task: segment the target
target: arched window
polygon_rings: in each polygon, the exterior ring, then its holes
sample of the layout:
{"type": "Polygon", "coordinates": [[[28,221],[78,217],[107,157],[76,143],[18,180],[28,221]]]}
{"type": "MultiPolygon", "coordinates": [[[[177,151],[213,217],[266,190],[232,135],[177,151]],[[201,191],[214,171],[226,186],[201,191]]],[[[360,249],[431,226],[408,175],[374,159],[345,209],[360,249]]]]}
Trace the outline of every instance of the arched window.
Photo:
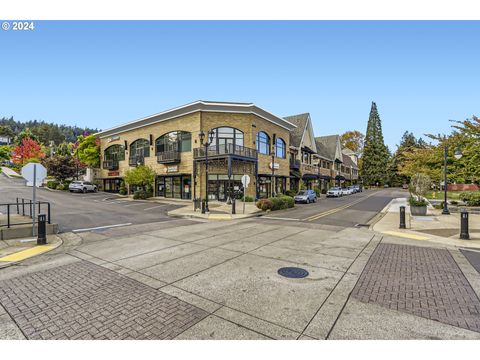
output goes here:
{"type": "Polygon", "coordinates": [[[211,146],[215,146],[218,150],[216,150],[222,153],[227,152],[231,152],[235,146],[244,146],[244,136],[243,132],[235,128],[227,127],[220,127],[213,130],[213,140],[211,146]]]}
{"type": "Polygon", "coordinates": [[[139,139],[130,144],[130,158],[137,157],[142,158],[151,156],[150,155],[150,150],[149,141],[145,139],[139,139]]]}
{"type": "Polygon", "coordinates": [[[276,140],[275,149],[276,157],[281,158],[286,158],[286,144],[284,140],[280,138],[277,138],[276,140]]]}
{"type": "Polygon", "coordinates": [[[104,155],[104,160],[113,160],[120,161],[125,160],[125,149],[123,145],[115,144],[116,145],[112,145],[106,149],[105,148],[104,155]]]}
{"type": "Polygon", "coordinates": [[[156,154],[162,153],[170,151],[175,151],[184,152],[191,151],[191,133],[183,131],[175,131],[168,133],[161,136],[156,140],[156,154]]]}
{"type": "Polygon", "coordinates": [[[269,155],[270,153],[270,137],[264,132],[262,131],[257,133],[256,144],[257,151],[261,154],[264,154],[269,155]]]}

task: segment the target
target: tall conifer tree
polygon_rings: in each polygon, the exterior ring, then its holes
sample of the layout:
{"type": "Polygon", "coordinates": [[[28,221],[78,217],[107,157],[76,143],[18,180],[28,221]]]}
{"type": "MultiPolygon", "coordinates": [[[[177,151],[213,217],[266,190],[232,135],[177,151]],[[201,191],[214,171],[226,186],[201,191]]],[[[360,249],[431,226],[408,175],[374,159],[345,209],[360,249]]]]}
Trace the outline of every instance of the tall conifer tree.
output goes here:
{"type": "Polygon", "coordinates": [[[387,167],[389,159],[389,152],[384,142],[381,122],[375,102],[372,102],[370,114],[368,122],[363,155],[362,174],[363,183],[367,185],[383,184],[387,179],[387,167]]]}

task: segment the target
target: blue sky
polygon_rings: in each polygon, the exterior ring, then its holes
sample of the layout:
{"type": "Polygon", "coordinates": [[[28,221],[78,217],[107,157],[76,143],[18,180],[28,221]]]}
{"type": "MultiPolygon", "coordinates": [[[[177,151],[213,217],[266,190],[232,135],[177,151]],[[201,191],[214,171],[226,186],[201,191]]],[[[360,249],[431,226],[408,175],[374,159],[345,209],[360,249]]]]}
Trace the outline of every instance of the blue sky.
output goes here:
{"type": "Polygon", "coordinates": [[[371,102],[376,101],[381,117],[386,143],[393,151],[405,129],[414,132],[417,136],[428,132],[443,133],[450,131],[449,119],[461,120],[479,114],[480,96],[480,22],[372,22],[368,21],[266,22],[193,22],[37,21],[34,31],[0,31],[0,116],[13,116],[18,120],[35,119],[81,126],[105,128],[200,99],[207,100],[253,102],[280,117],[305,112],[311,113],[316,135],[326,135],[356,129],[365,133],[371,102]]]}

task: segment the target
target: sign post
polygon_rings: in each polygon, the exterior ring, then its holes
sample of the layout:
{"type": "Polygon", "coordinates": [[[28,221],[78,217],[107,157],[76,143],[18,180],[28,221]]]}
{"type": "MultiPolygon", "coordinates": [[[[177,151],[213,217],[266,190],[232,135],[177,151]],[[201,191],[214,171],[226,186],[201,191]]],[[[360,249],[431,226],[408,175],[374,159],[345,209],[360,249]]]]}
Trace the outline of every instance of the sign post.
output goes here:
{"type": "Polygon", "coordinates": [[[35,213],[36,199],[36,187],[40,186],[47,174],[46,168],[42,165],[37,163],[29,163],[21,168],[21,173],[22,177],[27,181],[27,187],[30,183],[34,185],[33,186],[32,203],[33,201],[32,208],[32,236],[36,236],[35,225],[36,217],[35,213]]]}
{"type": "Polygon", "coordinates": [[[243,214],[245,214],[245,193],[246,189],[248,186],[250,182],[250,178],[248,174],[247,176],[246,174],[242,176],[241,180],[243,187],[243,214]]]}

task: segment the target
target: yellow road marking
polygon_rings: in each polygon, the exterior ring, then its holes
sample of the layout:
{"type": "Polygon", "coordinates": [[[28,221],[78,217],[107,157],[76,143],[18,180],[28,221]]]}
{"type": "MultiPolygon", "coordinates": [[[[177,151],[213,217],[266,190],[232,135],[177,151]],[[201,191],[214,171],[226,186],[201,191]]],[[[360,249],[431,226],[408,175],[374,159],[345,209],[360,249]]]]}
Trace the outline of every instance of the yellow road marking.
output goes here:
{"type": "Polygon", "coordinates": [[[311,221],[316,220],[321,218],[335,213],[350,207],[359,203],[365,200],[374,195],[376,193],[372,193],[372,194],[352,202],[336,208],[328,210],[324,212],[305,218],[304,220],[309,221],[311,221]]]}
{"type": "Polygon", "coordinates": [[[430,238],[428,237],[422,236],[414,234],[400,232],[392,231],[385,231],[382,233],[399,237],[408,238],[416,240],[427,240],[430,238]]]}
{"type": "Polygon", "coordinates": [[[53,248],[53,246],[51,245],[40,245],[32,248],[14,253],[1,258],[0,257],[0,262],[17,262],[42,253],[47,251],[53,248]]]}

